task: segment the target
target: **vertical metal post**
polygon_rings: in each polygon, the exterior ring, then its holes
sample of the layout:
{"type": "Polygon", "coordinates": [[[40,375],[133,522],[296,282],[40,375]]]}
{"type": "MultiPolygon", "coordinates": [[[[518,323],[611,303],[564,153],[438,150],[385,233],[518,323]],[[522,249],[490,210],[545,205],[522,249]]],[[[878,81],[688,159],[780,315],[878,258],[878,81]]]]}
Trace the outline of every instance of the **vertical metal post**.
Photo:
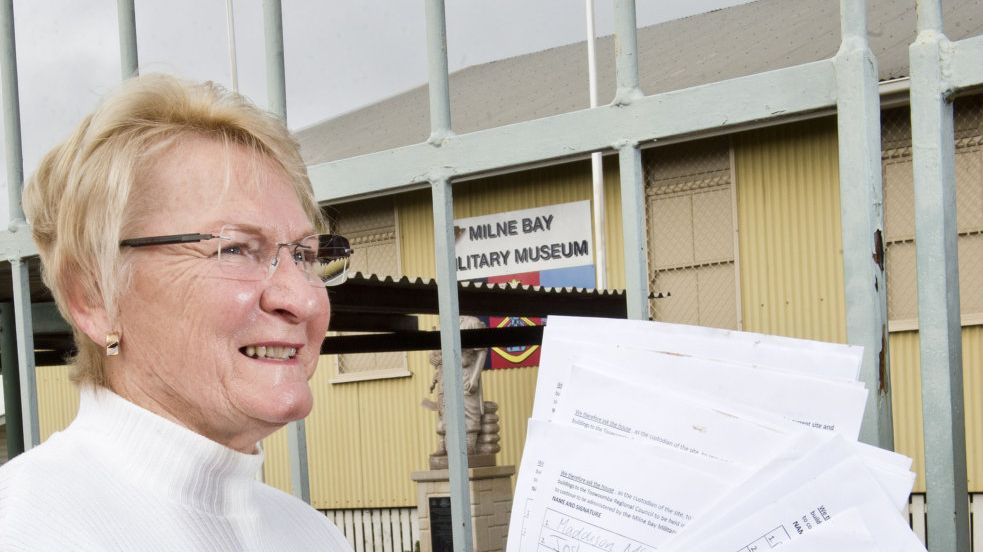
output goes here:
{"type": "Polygon", "coordinates": [[[264,12],[264,30],[265,40],[268,105],[270,111],[280,116],[286,125],[287,117],[285,83],[285,69],[283,39],[282,12],[280,0],[263,0],[264,12]]]}
{"type": "Polygon", "coordinates": [[[7,443],[8,459],[11,459],[24,451],[23,427],[20,391],[14,307],[12,303],[2,303],[0,307],[0,365],[3,377],[3,393],[6,412],[7,443]]]}
{"type": "Polygon", "coordinates": [[[288,450],[291,478],[291,490],[292,494],[310,505],[310,490],[306,427],[305,419],[301,419],[289,423],[287,428],[288,450]]]}
{"type": "Polygon", "coordinates": [[[428,78],[431,125],[431,134],[428,140],[431,144],[439,146],[443,139],[453,134],[451,128],[451,118],[449,94],[449,82],[446,33],[445,9],[443,0],[426,0],[426,15],[428,50],[428,78]]]}
{"type": "MultiPolygon", "coordinates": [[[[21,203],[23,176],[23,163],[20,121],[14,19],[12,0],[1,0],[0,5],[0,77],[2,84],[5,124],[5,147],[10,221],[9,228],[11,232],[28,231],[21,203]]],[[[14,297],[14,324],[20,388],[20,406],[27,409],[27,413],[19,412],[22,419],[24,451],[39,444],[36,385],[35,381],[33,340],[28,267],[21,259],[11,259],[12,282],[14,297]]]]}
{"type": "Polygon", "coordinates": [[[632,319],[649,320],[648,264],[644,184],[641,163],[641,153],[636,144],[623,144],[618,146],[625,257],[625,270],[628,317],[632,319]]]}
{"type": "Polygon", "coordinates": [[[28,450],[40,444],[40,438],[34,355],[32,314],[29,284],[29,266],[20,258],[10,260],[11,266],[14,297],[16,344],[19,372],[24,450],[28,450]]]}
{"type": "Polygon", "coordinates": [[[914,175],[915,231],[919,329],[928,521],[928,548],[933,552],[970,550],[968,508],[959,287],[958,276],[953,111],[946,78],[952,47],[942,30],[942,16],[940,0],[920,0],[917,4],[917,37],[909,49],[911,73],[911,116],[914,175]]]}
{"type": "Polygon", "coordinates": [[[0,78],[2,85],[5,149],[7,172],[8,198],[10,230],[15,232],[24,225],[24,217],[21,202],[23,175],[23,161],[19,104],[19,87],[18,83],[14,18],[12,0],[0,0],[0,54],[0,78]]]}
{"type": "MultiPolygon", "coordinates": [[[[282,16],[280,0],[264,0],[264,24],[266,47],[266,61],[268,104],[269,110],[281,118],[286,126],[287,121],[282,16]]],[[[288,450],[291,478],[291,490],[293,495],[310,504],[310,490],[306,425],[305,420],[301,419],[288,424],[287,429],[288,450]]]]}
{"type": "Polygon", "coordinates": [[[123,81],[139,74],[137,41],[134,0],[117,0],[121,71],[123,81]]]}
{"type": "Polygon", "coordinates": [[[231,76],[232,91],[239,92],[239,86],[237,64],[237,52],[235,30],[235,22],[233,0],[226,0],[228,50],[231,76]]]}
{"type": "Polygon", "coordinates": [[[614,104],[619,105],[626,105],[643,95],[639,85],[639,80],[637,56],[637,32],[635,0],[615,0],[614,6],[616,72],[617,87],[614,104]]]}
{"type": "Polygon", "coordinates": [[[887,305],[883,232],[883,195],[881,161],[880,109],[877,64],[866,37],[866,1],[840,0],[842,45],[836,56],[840,196],[847,331],[848,343],[864,346],[861,376],[869,391],[860,440],[887,449],[893,449],[893,433],[888,346],[887,305]]]}
{"type": "Polygon", "coordinates": [[[445,408],[444,415],[451,499],[452,535],[455,551],[471,552],[473,548],[468,466],[467,461],[463,381],[461,359],[460,322],[455,259],[452,188],[448,178],[435,178],[431,183],[434,224],[436,271],[438,287],[438,296],[445,408]]]}
{"type": "MultiPolygon", "coordinates": [[[[603,172],[603,156],[599,151],[591,154],[594,240],[595,280],[595,289],[607,289],[606,273],[606,235],[604,181],[603,172]]],[[[594,5],[593,0],[586,0],[585,5],[587,34],[589,107],[594,108],[598,106],[598,97],[596,69],[594,5]]]]}
{"type": "MultiPolygon", "coordinates": [[[[641,154],[636,143],[623,143],[614,145],[619,154],[619,161],[625,257],[625,270],[628,318],[646,320],[649,316],[648,287],[648,264],[644,181],[641,164],[641,154]]],[[[626,105],[643,95],[639,86],[637,56],[635,0],[615,0],[615,38],[617,85],[614,105],[626,105]]]]}
{"type": "MultiPolygon", "coordinates": [[[[437,279],[444,393],[444,416],[451,502],[452,535],[455,551],[472,552],[473,548],[470,489],[467,457],[461,357],[460,318],[457,288],[452,183],[446,174],[431,178],[431,188],[434,224],[436,273],[437,279]]],[[[431,132],[428,142],[435,147],[440,147],[446,137],[452,136],[447,51],[445,9],[443,0],[425,0],[427,30],[431,132]]]]}

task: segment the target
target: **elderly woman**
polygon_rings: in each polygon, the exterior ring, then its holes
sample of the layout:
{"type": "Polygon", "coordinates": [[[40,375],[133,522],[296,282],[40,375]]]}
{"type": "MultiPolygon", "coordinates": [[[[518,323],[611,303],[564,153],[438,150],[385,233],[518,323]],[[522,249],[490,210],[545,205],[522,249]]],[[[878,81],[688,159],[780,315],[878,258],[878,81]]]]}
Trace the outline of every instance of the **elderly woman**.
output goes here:
{"type": "Polygon", "coordinates": [[[131,79],[85,119],[70,138],[47,155],[25,191],[25,207],[44,267],[44,276],[65,319],[73,326],[78,353],[73,362],[81,396],[78,416],[68,428],[0,468],[0,550],[350,550],[342,535],[325,517],[297,499],[256,481],[264,457],[257,443],[288,422],[305,417],[313,407],[309,380],[314,373],[330,317],[326,287],[344,281],[349,251],[346,239],[328,234],[295,142],[279,120],[213,84],[193,85],[160,75],[131,79]]]}

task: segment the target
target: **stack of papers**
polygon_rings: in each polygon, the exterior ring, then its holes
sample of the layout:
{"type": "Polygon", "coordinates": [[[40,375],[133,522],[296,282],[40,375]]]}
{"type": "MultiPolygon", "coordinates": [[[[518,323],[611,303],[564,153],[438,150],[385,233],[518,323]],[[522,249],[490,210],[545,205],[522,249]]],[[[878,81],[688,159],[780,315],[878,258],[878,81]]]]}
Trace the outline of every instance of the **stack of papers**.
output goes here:
{"type": "Polygon", "coordinates": [[[791,552],[847,551],[925,552],[924,546],[911,531],[904,514],[915,477],[909,458],[857,442],[868,390],[858,380],[862,351],[860,347],[666,323],[550,316],[545,330],[534,407],[516,486],[507,552],[549,551],[686,552],[751,552],[780,547],[791,552]]]}

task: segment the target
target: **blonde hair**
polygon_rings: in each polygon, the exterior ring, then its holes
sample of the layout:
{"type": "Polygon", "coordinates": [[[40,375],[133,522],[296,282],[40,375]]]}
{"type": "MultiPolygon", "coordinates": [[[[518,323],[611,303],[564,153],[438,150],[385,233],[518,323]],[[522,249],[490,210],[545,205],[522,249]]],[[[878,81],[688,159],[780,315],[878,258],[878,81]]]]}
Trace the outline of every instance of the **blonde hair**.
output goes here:
{"type": "Polygon", "coordinates": [[[251,149],[275,162],[289,178],[303,208],[315,228],[322,232],[326,225],[316,202],[298,145],[280,119],[256,107],[245,98],[214,83],[191,83],[163,74],[151,74],[127,80],[84,119],[69,138],[46,155],[25,189],[23,203],[41,257],[44,281],[51,290],[62,314],[72,326],[78,353],[70,362],[75,365],[74,381],[105,385],[103,346],[92,342],[79,328],[67,308],[70,292],[77,294],[76,300],[104,307],[112,325],[116,322],[118,299],[127,286],[127,268],[119,246],[123,230],[130,225],[135,210],[131,204],[147,172],[153,171],[153,162],[182,138],[201,137],[251,149]]]}

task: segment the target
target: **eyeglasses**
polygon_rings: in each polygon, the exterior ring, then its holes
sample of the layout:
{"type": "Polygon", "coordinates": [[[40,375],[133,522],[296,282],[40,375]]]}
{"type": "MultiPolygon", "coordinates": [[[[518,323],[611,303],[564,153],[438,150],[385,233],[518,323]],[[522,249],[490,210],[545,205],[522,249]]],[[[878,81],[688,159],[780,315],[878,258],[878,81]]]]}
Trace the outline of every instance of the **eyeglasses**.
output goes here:
{"type": "Polygon", "coordinates": [[[346,282],[349,260],[352,251],[348,240],[343,236],[332,234],[315,234],[294,242],[281,243],[268,240],[263,234],[253,229],[234,226],[224,226],[218,234],[196,233],[126,239],[120,242],[120,247],[141,247],[201,242],[211,240],[218,240],[214,256],[222,273],[233,280],[260,281],[271,277],[278,265],[280,248],[287,247],[294,264],[303,270],[312,285],[330,287],[346,282]]]}

